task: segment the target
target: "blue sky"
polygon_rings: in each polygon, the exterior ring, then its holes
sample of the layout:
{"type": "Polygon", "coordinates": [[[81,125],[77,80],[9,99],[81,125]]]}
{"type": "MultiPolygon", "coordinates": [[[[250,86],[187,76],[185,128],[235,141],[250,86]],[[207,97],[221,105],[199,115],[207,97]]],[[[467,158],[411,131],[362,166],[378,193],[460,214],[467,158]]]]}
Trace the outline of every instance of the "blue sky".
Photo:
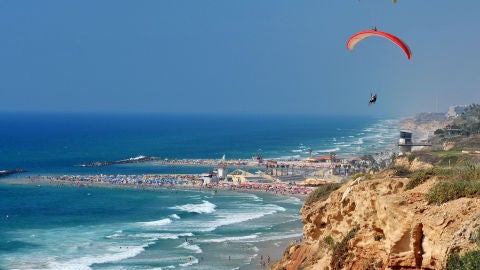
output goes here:
{"type": "Polygon", "coordinates": [[[387,0],[330,0],[312,1],[273,0],[209,1],[205,0],[109,1],[12,1],[0,1],[0,111],[107,112],[162,112],[260,114],[336,114],[401,115],[425,111],[446,111],[449,105],[480,103],[480,34],[480,0],[453,1],[449,0],[429,1],[399,0],[396,5],[387,0]],[[396,45],[380,38],[370,38],[358,44],[353,51],[347,51],[345,44],[348,37],[358,31],[374,27],[396,35],[409,44],[414,57],[409,61],[396,45]],[[366,106],[371,91],[378,92],[379,100],[375,106],[366,106]]]}

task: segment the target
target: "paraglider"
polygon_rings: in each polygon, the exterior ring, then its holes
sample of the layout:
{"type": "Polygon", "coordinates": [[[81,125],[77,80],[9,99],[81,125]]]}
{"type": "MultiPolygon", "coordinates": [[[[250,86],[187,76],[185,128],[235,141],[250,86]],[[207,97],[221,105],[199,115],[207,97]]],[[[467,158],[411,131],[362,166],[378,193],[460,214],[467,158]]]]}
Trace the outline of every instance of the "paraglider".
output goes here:
{"type": "Polygon", "coordinates": [[[373,36],[377,36],[385,38],[391,41],[401,48],[403,50],[406,55],[408,59],[411,59],[411,52],[409,46],[399,38],[393,35],[386,32],[378,31],[376,27],[372,30],[366,30],[356,33],[350,37],[347,41],[347,49],[349,50],[353,50],[353,49],[356,45],[358,43],[364,39],[373,36]]]}
{"type": "Polygon", "coordinates": [[[375,104],[375,103],[377,99],[377,94],[371,94],[371,96],[368,104],[369,106],[373,104],[375,104]]]}

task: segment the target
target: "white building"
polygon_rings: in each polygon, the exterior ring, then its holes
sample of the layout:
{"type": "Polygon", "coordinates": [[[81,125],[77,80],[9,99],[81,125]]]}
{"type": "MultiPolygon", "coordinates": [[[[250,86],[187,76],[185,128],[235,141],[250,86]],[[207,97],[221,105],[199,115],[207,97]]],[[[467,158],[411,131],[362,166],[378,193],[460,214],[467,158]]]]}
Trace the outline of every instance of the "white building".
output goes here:
{"type": "Polygon", "coordinates": [[[457,105],[453,106],[450,106],[448,112],[447,110],[446,117],[449,118],[455,118],[462,114],[464,112],[468,105],[457,105]]]}
{"type": "Polygon", "coordinates": [[[220,165],[216,166],[214,172],[216,171],[216,174],[219,180],[223,180],[226,179],[227,175],[227,166],[223,164],[218,164],[220,165]]]}

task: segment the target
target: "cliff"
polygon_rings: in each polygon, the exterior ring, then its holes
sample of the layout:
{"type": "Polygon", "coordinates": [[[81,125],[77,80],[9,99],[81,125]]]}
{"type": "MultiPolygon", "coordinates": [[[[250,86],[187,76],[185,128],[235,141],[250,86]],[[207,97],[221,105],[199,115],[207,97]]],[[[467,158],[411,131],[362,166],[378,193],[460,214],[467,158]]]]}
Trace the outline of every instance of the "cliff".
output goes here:
{"type": "MultiPolygon", "coordinates": [[[[304,241],[299,244],[291,244],[285,251],[282,260],[274,264],[273,269],[444,269],[449,254],[452,250],[463,252],[477,248],[475,241],[480,222],[480,198],[461,198],[441,204],[428,203],[425,195],[431,186],[438,182],[436,175],[410,190],[404,189],[410,179],[399,176],[397,171],[390,169],[373,175],[367,175],[351,180],[329,195],[328,198],[304,205],[301,210],[304,226],[304,241]]],[[[409,162],[407,158],[401,158],[396,162],[411,171],[431,168],[432,165],[415,160],[409,162]]]]}
{"type": "Polygon", "coordinates": [[[409,130],[414,133],[414,137],[416,141],[421,141],[428,140],[434,133],[438,129],[442,129],[453,122],[452,118],[447,118],[444,113],[420,113],[409,118],[403,119],[400,124],[400,128],[403,130],[409,130]]]}

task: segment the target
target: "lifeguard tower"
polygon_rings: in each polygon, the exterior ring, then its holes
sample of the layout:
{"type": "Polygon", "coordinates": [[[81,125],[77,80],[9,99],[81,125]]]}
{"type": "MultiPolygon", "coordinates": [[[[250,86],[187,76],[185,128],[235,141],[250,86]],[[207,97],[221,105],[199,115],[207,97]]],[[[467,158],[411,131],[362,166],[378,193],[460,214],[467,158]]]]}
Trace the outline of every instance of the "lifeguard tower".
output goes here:
{"type": "Polygon", "coordinates": [[[401,153],[407,153],[412,151],[412,147],[415,146],[431,146],[431,144],[427,143],[413,143],[412,138],[412,132],[410,131],[401,130],[400,132],[400,136],[398,144],[401,153]]]}
{"type": "Polygon", "coordinates": [[[224,163],[220,164],[219,164],[215,167],[214,172],[216,172],[216,174],[219,180],[223,180],[226,179],[227,175],[227,168],[226,164],[222,164],[224,163]]]}

